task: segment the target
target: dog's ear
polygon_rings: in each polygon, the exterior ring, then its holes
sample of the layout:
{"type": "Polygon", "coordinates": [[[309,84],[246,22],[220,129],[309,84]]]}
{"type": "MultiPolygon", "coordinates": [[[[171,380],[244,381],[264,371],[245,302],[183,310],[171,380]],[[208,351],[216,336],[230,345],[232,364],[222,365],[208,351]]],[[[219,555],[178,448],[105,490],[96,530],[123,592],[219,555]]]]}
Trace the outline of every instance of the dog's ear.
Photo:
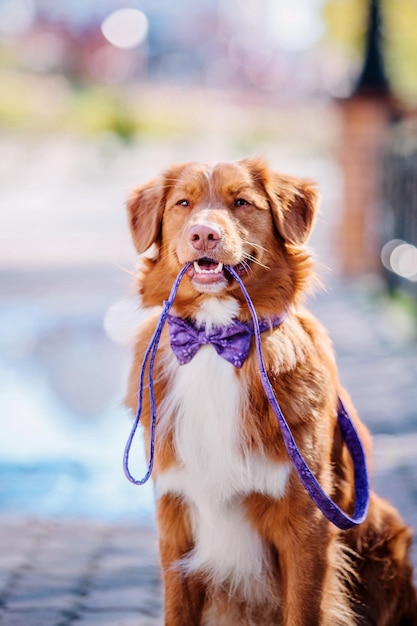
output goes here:
{"type": "Polygon", "coordinates": [[[133,241],[137,251],[140,255],[147,250],[151,245],[157,241],[160,230],[163,212],[163,201],[164,183],[162,178],[157,178],[135,189],[132,193],[127,203],[128,219],[133,241]]]}
{"type": "Polygon", "coordinates": [[[272,173],[269,178],[267,189],[271,202],[271,207],[274,221],[278,231],[285,241],[291,244],[300,245],[306,241],[311,231],[317,211],[319,196],[317,185],[312,181],[295,177],[272,173]]]}
{"type": "Polygon", "coordinates": [[[266,162],[261,158],[256,157],[244,159],[240,162],[249,169],[255,184],[262,186],[263,190],[267,193],[275,225],[278,231],[285,241],[294,245],[300,245],[306,241],[311,231],[316,214],[319,201],[319,196],[317,184],[313,181],[270,171],[266,162]]]}

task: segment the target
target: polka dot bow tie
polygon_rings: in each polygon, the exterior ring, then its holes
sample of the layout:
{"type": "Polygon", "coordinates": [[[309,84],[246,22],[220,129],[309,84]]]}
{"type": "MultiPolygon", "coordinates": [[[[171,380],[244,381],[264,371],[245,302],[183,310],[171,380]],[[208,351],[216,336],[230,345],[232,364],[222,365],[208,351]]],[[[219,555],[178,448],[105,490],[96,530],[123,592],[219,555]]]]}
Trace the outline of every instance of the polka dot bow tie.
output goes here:
{"type": "MultiPolygon", "coordinates": [[[[194,322],[170,315],[168,315],[167,320],[169,328],[171,347],[180,365],[190,362],[202,345],[211,344],[219,355],[237,368],[241,368],[249,352],[251,338],[254,334],[254,326],[252,321],[245,323],[235,320],[229,326],[214,326],[207,332],[205,325],[197,326],[194,322]]],[[[275,316],[269,320],[259,320],[260,331],[264,332],[281,324],[285,316],[275,316]]]]}

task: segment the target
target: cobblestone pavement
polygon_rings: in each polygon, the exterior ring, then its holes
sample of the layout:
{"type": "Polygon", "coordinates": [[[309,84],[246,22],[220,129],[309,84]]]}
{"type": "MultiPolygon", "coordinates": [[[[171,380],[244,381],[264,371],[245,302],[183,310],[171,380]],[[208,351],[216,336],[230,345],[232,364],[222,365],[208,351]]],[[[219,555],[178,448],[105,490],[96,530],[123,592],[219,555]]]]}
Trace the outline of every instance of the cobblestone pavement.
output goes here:
{"type": "MultiPolygon", "coordinates": [[[[161,623],[161,590],[156,551],[156,535],[151,525],[113,524],[76,520],[54,521],[2,516],[0,522],[0,626],[153,626],[161,623]]],[[[337,285],[326,294],[319,295],[311,307],[328,327],[336,347],[342,382],[348,387],[364,419],[374,433],[375,446],[374,485],[380,494],[387,497],[398,506],[408,523],[417,529],[417,460],[414,453],[417,442],[417,359],[415,347],[402,320],[378,301],[363,297],[357,287],[337,285]]]]}
{"type": "Polygon", "coordinates": [[[3,517],[1,521],[0,538],[0,624],[6,626],[102,626],[155,626],[161,623],[161,598],[159,576],[157,564],[155,535],[151,527],[135,525],[110,525],[80,521],[48,521],[3,517]]]}

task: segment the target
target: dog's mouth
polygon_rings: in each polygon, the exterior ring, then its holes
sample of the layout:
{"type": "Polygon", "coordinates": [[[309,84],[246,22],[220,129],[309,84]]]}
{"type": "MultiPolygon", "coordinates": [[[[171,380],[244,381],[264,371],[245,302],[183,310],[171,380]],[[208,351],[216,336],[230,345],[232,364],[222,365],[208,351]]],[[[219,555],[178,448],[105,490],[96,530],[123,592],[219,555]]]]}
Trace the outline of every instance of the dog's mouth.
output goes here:
{"type": "MultiPolygon", "coordinates": [[[[230,279],[230,275],[223,263],[207,257],[202,258],[194,261],[187,271],[188,276],[192,279],[193,282],[203,285],[211,285],[227,281],[230,279]]],[[[242,276],[248,272],[250,268],[250,265],[248,261],[243,261],[232,267],[239,276],[242,276]]]]}

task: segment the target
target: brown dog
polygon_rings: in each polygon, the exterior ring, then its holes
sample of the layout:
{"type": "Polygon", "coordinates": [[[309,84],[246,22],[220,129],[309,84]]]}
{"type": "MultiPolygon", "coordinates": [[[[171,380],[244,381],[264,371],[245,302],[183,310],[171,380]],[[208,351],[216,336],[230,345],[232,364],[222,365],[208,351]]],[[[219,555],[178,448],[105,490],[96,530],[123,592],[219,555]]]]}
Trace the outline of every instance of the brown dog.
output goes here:
{"type": "MultiPolygon", "coordinates": [[[[362,625],[391,626],[417,624],[417,605],[408,553],[412,535],[395,509],[372,493],[366,521],[351,530],[342,531],[325,518],[307,494],[291,464],[277,422],[261,384],[253,337],[248,355],[241,368],[221,357],[211,345],[203,345],[189,362],[179,364],[164,329],[154,368],[157,415],[154,478],[165,598],[165,622],[167,626],[229,625],[344,626],[362,625]]],[[[369,454],[370,437],[339,382],[331,343],[320,323],[302,306],[303,296],[313,280],[312,262],[304,246],[316,214],[317,192],[313,182],[274,173],[260,160],[249,159],[231,163],[175,165],[159,178],[135,190],[129,202],[128,211],[133,240],[140,255],[155,243],[153,256],[144,260],[139,279],[139,291],[144,307],[159,306],[165,300],[181,267],[192,261],[179,288],[172,314],[206,329],[222,328],[237,320],[246,323],[252,318],[239,286],[224,266],[231,266],[245,284],[260,320],[268,320],[286,313],[285,321],[261,333],[262,349],[268,376],[300,451],[324,489],[343,510],[352,513],[354,496],[351,458],[346,449],[336,417],[337,398],[341,396],[369,454]]],[[[129,408],[136,410],[139,370],[158,318],[155,314],[139,328],[127,399],[129,408]]],[[[142,421],[149,441],[149,402],[145,397],[142,421]]]]}

